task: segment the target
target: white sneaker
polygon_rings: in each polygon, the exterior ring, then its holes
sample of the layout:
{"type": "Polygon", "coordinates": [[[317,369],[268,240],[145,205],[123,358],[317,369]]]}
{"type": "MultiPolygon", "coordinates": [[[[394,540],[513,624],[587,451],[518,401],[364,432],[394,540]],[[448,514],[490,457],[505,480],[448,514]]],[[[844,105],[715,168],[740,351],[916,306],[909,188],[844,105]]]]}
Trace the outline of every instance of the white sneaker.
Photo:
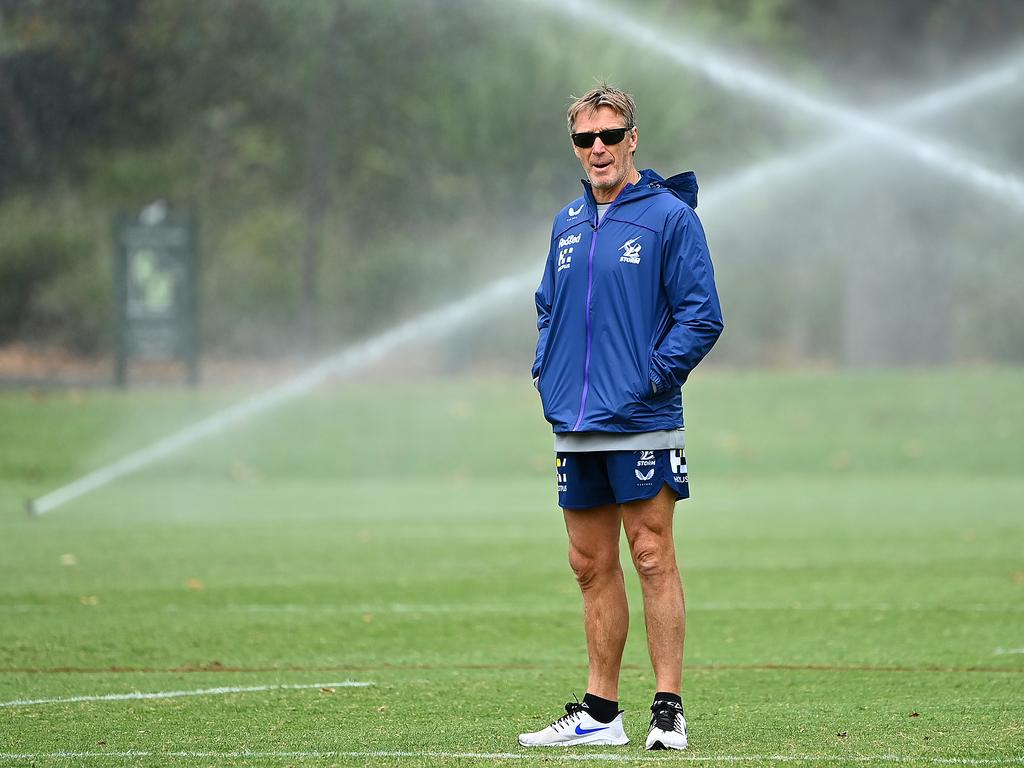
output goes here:
{"type": "Polygon", "coordinates": [[[572,702],[565,705],[566,714],[559,718],[546,728],[537,732],[520,734],[517,740],[521,746],[531,747],[589,745],[628,745],[629,740],[624,731],[622,713],[618,713],[610,723],[603,723],[592,718],[584,705],[578,702],[572,702]]]}
{"type": "Polygon", "coordinates": [[[651,750],[673,749],[680,750],[686,749],[688,743],[687,739],[686,724],[683,708],[679,703],[658,700],[651,706],[652,716],[649,732],[646,741],[646,749],[651,750]]]}

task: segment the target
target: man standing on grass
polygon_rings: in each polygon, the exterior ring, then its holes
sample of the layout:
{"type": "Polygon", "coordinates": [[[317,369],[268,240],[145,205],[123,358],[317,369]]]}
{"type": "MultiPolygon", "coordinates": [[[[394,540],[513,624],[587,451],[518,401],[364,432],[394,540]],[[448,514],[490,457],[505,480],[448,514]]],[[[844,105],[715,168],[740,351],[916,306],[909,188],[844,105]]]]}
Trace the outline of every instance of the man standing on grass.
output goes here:
{"type": "Polygon", "coordinates": [[[541,731],[519,735],[522,746],[621,745],[629,742],[618,705],[618,681],[629,616],[619,552],[620,530],[624,529],[642,588],[648,646],[656,681],[647,749],[685,749],[687,740],[681,689],[685,611],[672,531],[675,501],[689,497],[680,388],[724,328],[704,231],[695,213],[697,185],[692,171],[665,180],[652,170],[637,171],[633,162],[638,140],[633,97],[604,83],[573,102],[568,111],[568,126],[575,153],[588,177],[583,194],[556,215],[546,266],[536,297],[539,334],[533,377],[555,435],[558,494],[568,532],[570,564],[582,591],[589,667],[585,700],[565,705],[566,713],[541,731]]]}

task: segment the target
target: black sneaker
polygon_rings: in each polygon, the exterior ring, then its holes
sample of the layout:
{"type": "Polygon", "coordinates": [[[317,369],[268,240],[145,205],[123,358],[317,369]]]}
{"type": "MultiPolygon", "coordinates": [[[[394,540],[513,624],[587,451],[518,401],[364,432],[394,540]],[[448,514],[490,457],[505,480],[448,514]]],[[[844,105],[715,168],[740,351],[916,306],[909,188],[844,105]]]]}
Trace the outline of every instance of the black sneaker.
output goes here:
{"type": "Polygon", "coordinates": [[[670,701],[658,700],[651,706],[652,716],[649,731],[646,741],[646,749],[651,750],[673,749],[682,750],[687,747],[687,739],[686,724],[682,705],[670,701]]]}

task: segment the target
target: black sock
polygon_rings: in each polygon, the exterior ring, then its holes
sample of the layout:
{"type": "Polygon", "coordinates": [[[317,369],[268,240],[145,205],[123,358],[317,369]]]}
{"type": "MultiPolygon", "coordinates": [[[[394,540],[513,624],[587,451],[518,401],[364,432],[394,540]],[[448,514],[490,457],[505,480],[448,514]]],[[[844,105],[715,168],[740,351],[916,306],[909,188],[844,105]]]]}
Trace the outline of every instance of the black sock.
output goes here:
{"type": "Polygon", "coordinates": [[[663,701],[671,702],[682,706],[682,700],[680,694],[658,691],[654,697],[654,702],[663,701]]]}
{"type": "Polygon", "coordinates": [[[582,703],[583,703],[591,717],[602,723],[610,723],[618,715],[618,702],[602,698],[587,692],[582,703]]]}

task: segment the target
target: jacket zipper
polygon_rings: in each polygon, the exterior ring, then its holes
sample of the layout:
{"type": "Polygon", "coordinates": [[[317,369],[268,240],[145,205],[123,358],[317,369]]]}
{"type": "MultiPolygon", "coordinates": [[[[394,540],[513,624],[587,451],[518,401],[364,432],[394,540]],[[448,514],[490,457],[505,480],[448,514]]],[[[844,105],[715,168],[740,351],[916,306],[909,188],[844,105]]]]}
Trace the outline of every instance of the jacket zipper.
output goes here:
{"type": "Polygon", "coordinates": [[[591,356],[592,335],[591,326],[591,308],[592,292],[593,260],[598,234],[599,222],[594,231],[588,257],[588,275],[587,296],[585,310],[586,347],[583,386],[578,417],[572,431],[578,431],[584,417],[585,409],[589,388],[589,371],[591,356]]]}
{"type": "Polygon", "coordinates": [[[599,228],[611,209],[619,200],[618,196],[606,210],[604,217],[599,217],[596,210],[596,199],[594,214],[595,218],[594,231],[588,257],[588,278],[585,322],[586,336],[586,348],[584,370],[584,380],[578,417],[572,431],[578,431],[584,418],[586,402],[589,390],[589,371],[591,356],[592,337],[591,324],[591,310],[593,271],[593,258],[596,246],[599,228]]]}

